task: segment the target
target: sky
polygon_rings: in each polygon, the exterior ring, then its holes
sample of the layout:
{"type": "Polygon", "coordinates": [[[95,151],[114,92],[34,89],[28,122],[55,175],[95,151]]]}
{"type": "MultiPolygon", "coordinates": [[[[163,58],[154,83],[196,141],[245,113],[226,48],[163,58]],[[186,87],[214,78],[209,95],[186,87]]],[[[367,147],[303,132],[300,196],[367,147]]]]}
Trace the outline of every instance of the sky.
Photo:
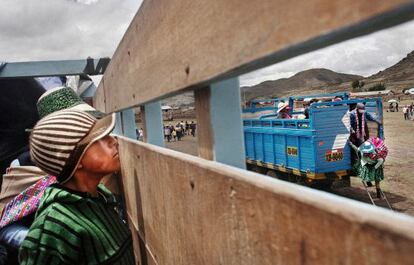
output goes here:
{"type": "Polygon", "coordinates": [[[414,20],[391,28],[386,29],[361,37],[349,40],[287,60],[282,62],[244,75],[240,77],[241,86],[249,86],[257,84],[267,80],[276,80],[282,78],[288,78],[301,71],[314,68],[324,68],[332,70],[336,72],[361,75],[365,77],[369,76],[387,68],[395,64],[405,57],[409,53],[414,50],[414,20]]]}
{"type": "MultiPolygon", "coordinates": [[[[94,58],[111,57],[142,2],[138,0],[0,0],[0,61],[12,62],[23,61],[50,60],[85,59],[89,56],[94,58]]],[[[240,76],[241,86],[252,85],[268,80],[274,80],[291,76],[301,71],[313,68],[326,68],[338,72],[368,76],[386,68],[398,62],[414,49],[414,21],[344,42],[281,62],[277,64],[240,76]]]]}
{"type": "Polygon", "coordinates": [[[0,0],[0,61],[12,62],[21,61],[78,59],[85,59],[89,56],[95,58],[112,56],[117,46],[137,11],[142,1],[132,0],[0,0]]]}

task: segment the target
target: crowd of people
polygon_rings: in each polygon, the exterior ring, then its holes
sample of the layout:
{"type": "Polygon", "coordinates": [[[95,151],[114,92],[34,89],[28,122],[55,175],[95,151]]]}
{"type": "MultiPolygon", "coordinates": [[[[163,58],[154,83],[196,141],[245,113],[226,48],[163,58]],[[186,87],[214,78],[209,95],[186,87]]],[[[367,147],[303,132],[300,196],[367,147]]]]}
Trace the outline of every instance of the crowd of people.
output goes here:
{"type": "Polygon", "coordinates": [[[180,141],[185,136],[190,135],[193,137],[197,136],[196,135],[197,124],[193,121],[190,122],[186,121],[182,121],[180,122],[179,122],[175,125],[170,124],[164,125],[163,129],[164,131],[164,137],[165,141],[169,142],[174,141],[172,142],[180,141]]]}

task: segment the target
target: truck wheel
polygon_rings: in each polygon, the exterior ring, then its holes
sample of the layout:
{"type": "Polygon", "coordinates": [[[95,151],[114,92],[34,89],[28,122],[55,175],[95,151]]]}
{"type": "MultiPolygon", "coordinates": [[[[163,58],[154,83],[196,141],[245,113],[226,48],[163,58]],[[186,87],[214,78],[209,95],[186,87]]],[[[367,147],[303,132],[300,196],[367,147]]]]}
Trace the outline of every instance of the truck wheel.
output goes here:
{"type": "Polygon", "coordinates": [[[247,166],[247,170],[257,172],[255,173],[264,174],[266,173],[266,168],[261,167],[256,165],[248,164],[247,166]]]}
{"type": "Polygon", "coordinates": [[[332,186],[332,181],[328,180],[324,181],[321,181],[316,183],[311,186],[312,187],[313,187],[320,190],[326,191],[330,191],[332,186]]]}
{"type": "Polygon", "coordinates": [[[268,170],[266,173],[266,175],[271,177],[273,178],[280,179],[281,177],[280,173],[279,175],[275,170],[268,170]]]}

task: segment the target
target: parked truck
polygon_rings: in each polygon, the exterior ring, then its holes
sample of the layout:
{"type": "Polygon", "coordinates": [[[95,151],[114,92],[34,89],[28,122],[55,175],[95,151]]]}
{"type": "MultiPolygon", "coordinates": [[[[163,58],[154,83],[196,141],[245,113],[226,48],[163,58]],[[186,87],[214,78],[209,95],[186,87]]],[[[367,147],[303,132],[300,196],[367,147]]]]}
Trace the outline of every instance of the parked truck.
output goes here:
{"type": "MultiPolygon", "coordinates": [[[[295,104],[297,100],[303,100],[304,97],[293,97],[281,99],[262,100],[268,102],[274,101],[274,105],[261,108],[256,106],[242,110],[247,118],[243,119],[246,158],[247,168],[270,176],[304,184],[312,186],[316,185],[326,187],[330,186],[335,181],[336,185],[350,186],[350,176],[354,175],[351,163],[351,149],[348,144],[348,140],[350,133],[350,112],[358,102],[365,104],[366,110],[378,120],[382,120],[382,102],[380,98],[364,99],[349,99],[345,92],[339,101],[314,102],[308,106],[309,118],[305,119],[277,119],[277,103],[281,101],[289,102],[291,114],[297,117],[303,113],[305,109],[295,104]],[[253,118],[254,113],[260,113],[257,117],[253,118]]],[[[383,126],[376,123],[369,124],[370,135],[383,138],[383,126]]],[[[337,93],[308,96],[312,99],[338,97],[337,93]]]]}

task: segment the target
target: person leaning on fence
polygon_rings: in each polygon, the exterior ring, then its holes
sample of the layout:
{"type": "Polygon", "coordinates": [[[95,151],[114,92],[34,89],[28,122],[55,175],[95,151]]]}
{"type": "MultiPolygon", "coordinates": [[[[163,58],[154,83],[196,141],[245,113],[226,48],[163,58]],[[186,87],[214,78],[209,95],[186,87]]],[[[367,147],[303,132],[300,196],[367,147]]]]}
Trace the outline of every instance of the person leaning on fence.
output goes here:
{"type": "Polygon", "coordinates": [[[35,219],[19,251],[19,258],[20,264],[135,264],[134,259],[131,234],[128,228],[118,215],[115,209],[116,203],[114,195],[99,182],[106,175],[120,170],[120,165],[117,140],[109,135],[115,124],[115,114],[107,115],[99,120],[85,111],[73,110],[61,110],[48,115],[40,120],[33,128],[30,138],[30,151],[32,159],[41,169],[51,175],[56,176],[58,183],[53,184],[46,189],[37,211],[35,219]]]}
{"type": "MultiPolygon", "coordinates": [[[[27,151],[22,153],[11,163],[3,177],[0,194],[0,243],[6,247],[7,251],[7,265],[17,264],[18,250],[27,234],[46,188],[50,185],[56,182],[56,178],[44,172],[33,164],[30,157],[29,144],[29,134],[27,134],[27,151]]],[[[64,109],[73,109],[86,111],[97,118],[102,117],[104,114],[98,111],[82,101],[72,89],[68,87],[55,87],[44,92],[39,98],[35,105],[37,120],[28,128],[32,128],[38,120],[56,111],[64,109]]],[[[116,183],[116,179],[106,178],[105,185],[114,192],[119,195],[116,183]]],[[[123,208],[120,202],[119,208],[123,208]]]]}

